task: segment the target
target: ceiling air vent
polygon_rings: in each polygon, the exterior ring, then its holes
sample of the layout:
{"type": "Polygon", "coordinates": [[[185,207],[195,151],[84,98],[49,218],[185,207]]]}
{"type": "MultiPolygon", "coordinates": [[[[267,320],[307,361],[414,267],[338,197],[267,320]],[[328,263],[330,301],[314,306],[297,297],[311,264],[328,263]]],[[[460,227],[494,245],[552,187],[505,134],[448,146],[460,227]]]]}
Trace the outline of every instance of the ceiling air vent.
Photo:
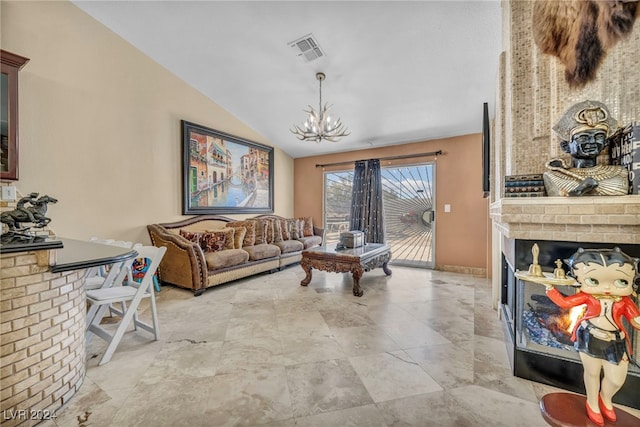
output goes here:
{"type": "Polygon", "coordinates": [[[322,50],[312,34],[307,34],[301,38],[289,43],[289,44],[294,50],[297,56],[303,58],[306,62],[310,62],[319,58],[325,56],[322,50]]]}

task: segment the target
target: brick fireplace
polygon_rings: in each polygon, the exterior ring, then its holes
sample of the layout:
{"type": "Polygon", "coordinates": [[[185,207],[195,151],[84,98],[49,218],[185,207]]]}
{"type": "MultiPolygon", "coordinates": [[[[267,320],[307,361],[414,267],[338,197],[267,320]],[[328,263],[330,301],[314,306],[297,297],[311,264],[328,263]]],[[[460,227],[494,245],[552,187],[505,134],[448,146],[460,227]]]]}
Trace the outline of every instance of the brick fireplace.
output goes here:
{"type": "Polygon", "coordinates": [[[531,239],[585,242],[596,242],[624,244],[640,244],[640,196],[630,195],[617,197],[578,197],[574,198],[556,197],[526,198],[502,198],[490,205],[490,214],[495,226],[503,237],[514,239],[531,239]]]}
{"type": "MultiPolygon", "coordinates": [[[[587,248],[610,248],[617,246],[629,255],[640,258],[640,197],[634,196],[623,197],[543,198],[502,199],[491,205],[491,215],[500,238],[500,268],[493,271],[499,271],[500,280],[498,300],[499,312],[503,322],[509,357],[514,375],[584,394],[581,364],[569,338],[568,330],[563,334],[555,331],[561,312],[546,298],[544,286],[515,278],[515,270],[526,271],[533,260],[531,249],[535,242],[540,248],[540,264],[544,271],[552,272],[555,267],[554,260],[567,258],[580,247],[587,248]]],[[[640,369],[631,366],[624,388],[618,392],[614,401],[631,407],[640,408],[640,400],[636,391],[640,388],[640,369]]],[[[631,333],[635,355],[640,354],[640,334],[636,331],[631,333]]],[[[558,289],[565,294],[574,294],[575,289],[567,286],[558,289]]]]}

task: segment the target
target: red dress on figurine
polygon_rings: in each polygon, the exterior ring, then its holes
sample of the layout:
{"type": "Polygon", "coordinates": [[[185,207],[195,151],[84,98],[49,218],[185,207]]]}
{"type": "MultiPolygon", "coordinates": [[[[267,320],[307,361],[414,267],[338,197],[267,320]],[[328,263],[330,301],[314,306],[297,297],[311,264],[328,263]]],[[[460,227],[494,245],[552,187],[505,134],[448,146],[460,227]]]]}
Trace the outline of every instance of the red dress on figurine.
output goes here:
{"type": "MultiPolygon", "coordinates": [[[[579,292],[570,296],[565,296],[556,289],[552,288],[546,292],[547,296],[558,306],[566,309],[585,304],[587,308],[586,312],[579,322],[576,323],[572,331],[572,341],[576,342],[576,333],[582,322],[600,316],[602,308],[599,299],[590,294],[583,292],[579,292]]],[[[640,316],[640,311],[633,301],[629,296],[624,296],[620,297],[615,297],[612,307],[612,317],[617,328],[624,333],[627,344],[627,350],[630,356],[632,353],[632,349],[629,336],[621,320],[624,316],[630,323],[633,318],[640,316]]]]}

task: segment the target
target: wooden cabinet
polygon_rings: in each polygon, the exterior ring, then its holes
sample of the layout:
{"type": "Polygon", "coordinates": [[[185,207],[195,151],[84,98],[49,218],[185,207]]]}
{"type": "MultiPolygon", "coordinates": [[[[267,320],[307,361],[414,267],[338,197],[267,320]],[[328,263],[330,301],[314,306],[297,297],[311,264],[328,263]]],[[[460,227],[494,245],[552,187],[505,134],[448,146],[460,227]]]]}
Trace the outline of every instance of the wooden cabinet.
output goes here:
{"type": "Polygon", "coordinates": [[[0,180],[18,180],[18,156],[19,152],[18,137],[18,72],[30,59],[2,50],[0,50],[1,71],[0,78],[0,180]]]}

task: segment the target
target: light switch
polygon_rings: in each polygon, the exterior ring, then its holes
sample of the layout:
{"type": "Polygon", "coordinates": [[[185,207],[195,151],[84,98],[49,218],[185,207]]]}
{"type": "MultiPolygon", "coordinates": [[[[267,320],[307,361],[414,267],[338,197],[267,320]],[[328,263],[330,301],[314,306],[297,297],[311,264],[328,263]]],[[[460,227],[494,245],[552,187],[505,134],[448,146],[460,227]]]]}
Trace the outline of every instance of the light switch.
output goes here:
{"type": "Polygon", "coordinates": [[[447,212],[451,212],[451,205],[449,204],[445,204],[444,207],[444,212],[449,213],[447,212]]]}
{"type": "Polygon", "coordinates": [[[2,186],[1,194],[2,196],[2,200],[9,201],[15,201],[16,199],[16,187],[14,186],[2,186]]]}

